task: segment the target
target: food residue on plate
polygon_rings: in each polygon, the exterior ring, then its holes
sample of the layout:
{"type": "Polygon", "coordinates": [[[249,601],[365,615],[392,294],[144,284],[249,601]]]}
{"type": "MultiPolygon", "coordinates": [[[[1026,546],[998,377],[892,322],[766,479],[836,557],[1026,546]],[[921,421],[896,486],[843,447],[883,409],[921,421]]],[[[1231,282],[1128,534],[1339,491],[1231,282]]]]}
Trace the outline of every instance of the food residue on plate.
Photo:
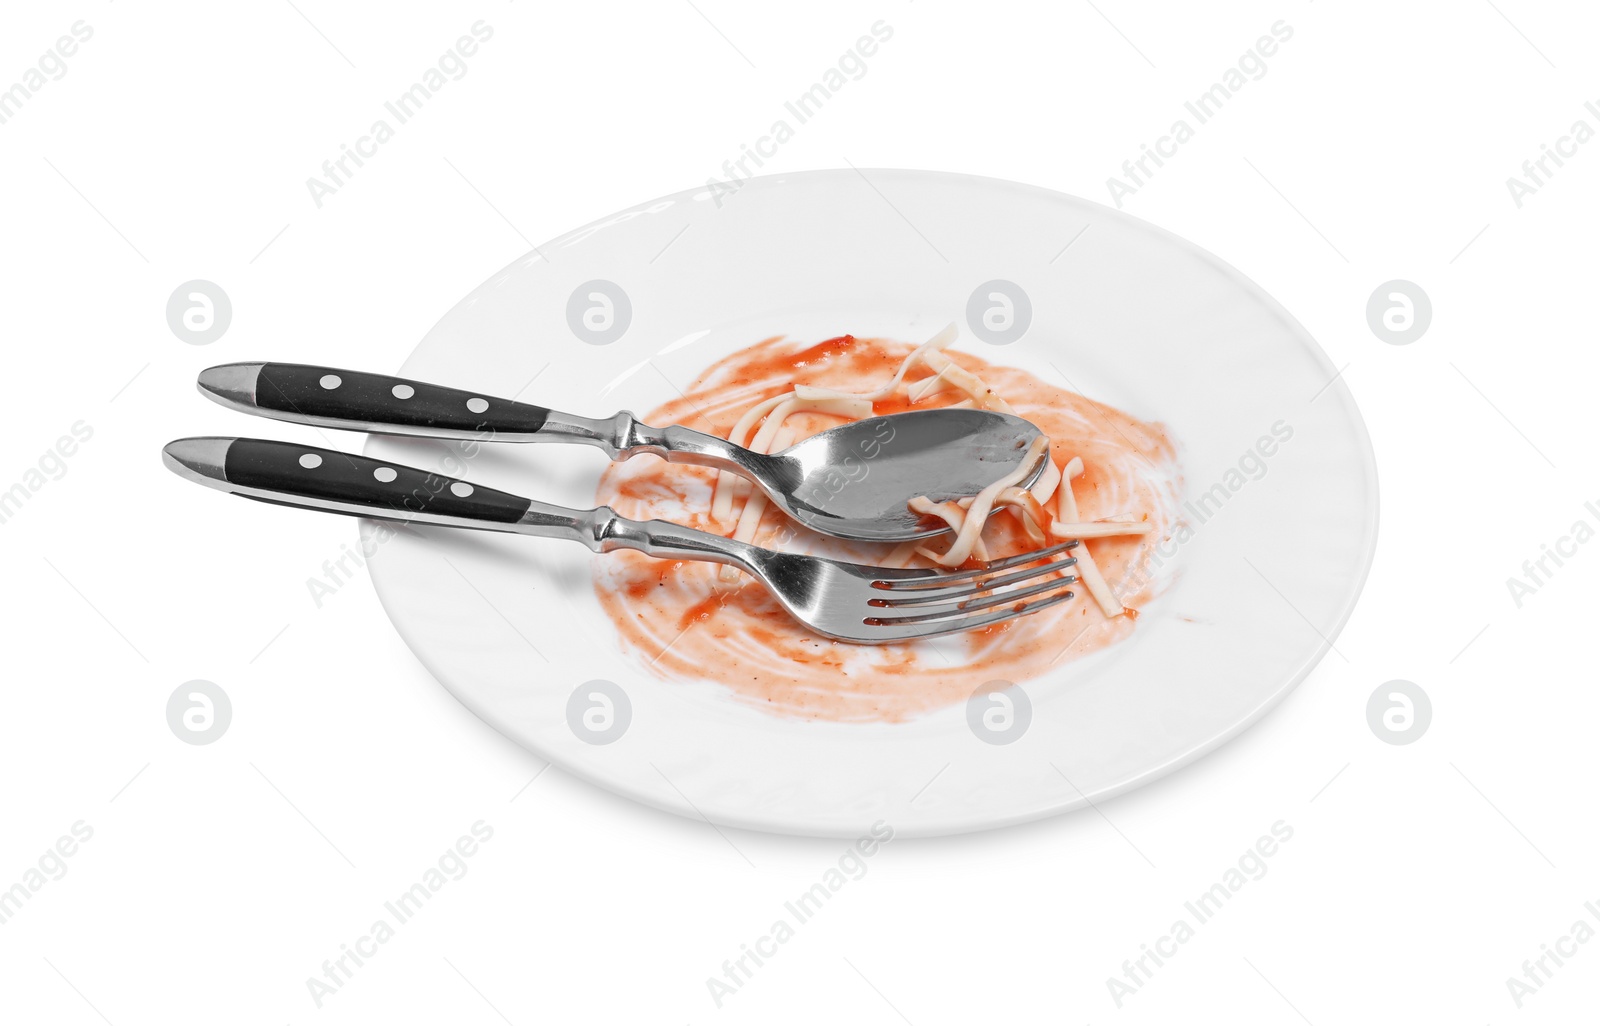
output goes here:
{"type": "MultiPolygon", "coordinates": [[[[1029,374],[966,354],[946,352],[953,330],[917,348],[900,341],[843,336],[813,344],[772,337],[715,362],[678,397],[642,415],[649,424],[679,423],[772,452],[849,419],[957,405],[1004,409],[1032,422],[1049,438],[1050,466],[1035,485],[994,495],[994,513],[940,539],[901,546],[847,541],[812,533],[766,505],[744,480],[709,469],[642,457],[609,466],[601,476],[595,500],[634,520],[661,519],[763,545],[875,565],[971,565],[971,557],[998,559],[1061,541],[1051,528],[1097,532],[1132,523],[1145,533],[1085,538],[1073,551],[1080,559],[1074,599],[1028,616],[946,638],[887,645],[855,645],[819,637],[791,618],[761,584],[735,570],[707,562],[663,560],[624,550],[593,562],[597,597],[628,648],[649,671],[668,680],[717,682],[742,701],[776,715],[847,722],[900,720],[966,700],[980,686],[998,680],[1019,683],[1125,638],[1162,581],[1147,571],[1151,549],[1177,528],[1181,478],[1173,442],[1161,425],[1142,421],[1029,374]]],[[[970,511],[933,511],[955,525],[970,511]]]]}

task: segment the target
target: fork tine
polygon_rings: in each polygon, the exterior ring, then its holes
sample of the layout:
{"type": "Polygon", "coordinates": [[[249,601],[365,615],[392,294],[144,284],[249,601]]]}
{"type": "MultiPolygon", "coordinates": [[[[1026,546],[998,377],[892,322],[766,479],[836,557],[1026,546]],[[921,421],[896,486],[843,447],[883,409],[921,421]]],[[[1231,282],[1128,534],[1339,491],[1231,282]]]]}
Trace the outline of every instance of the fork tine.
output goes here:
{"type": "Polygon", "coordinates": [[[900,591],[912,591],[929,588],[942,588],[950,583],[977,577],[1024,564],[1042,560],[1079,544],[1076,539],[1055,545],[990,562],[983,567],[965,571],[943,572],[904,578],[888,577],[873,581],[873,587],[885,590],[900,591]]]}
{"type": "Polygon", "coordinates": [[[870,617],[864,622],[875,625],[894,625],[924,623],[972,613],[1000,606],[1014,606],[1021,601],[1036,595],[1057,590],[1077,582],[1075,575],[1046,581],[1027,588],[1008,591],[1004,593],[933,608],[924,608],[910,615],[886,617],[870,617]]]}
{"type": "Polygon", "coordinates": [[[931,604],[971,597],[1006,586],[1063,570],[1078,563],[1074,556],[992,578],[966,582],[954,588],[925,588],[890,592],[887,596],[870,598],[868,605],[892,608],[931,604]]]}
{"type": "Polygon", "coordinates": [[[944,635],[965,632],[1033,614],[1073,598],[1075,593],[1070,591],[1028,604],[1021,609],[1006,609],[976,617],[959,617],[948,620],[921,624],[910,624],[899,627],[881,625],[878,629],[883,632],[880,636],[889,640],[907,640],[936,637],[944,635]]]}

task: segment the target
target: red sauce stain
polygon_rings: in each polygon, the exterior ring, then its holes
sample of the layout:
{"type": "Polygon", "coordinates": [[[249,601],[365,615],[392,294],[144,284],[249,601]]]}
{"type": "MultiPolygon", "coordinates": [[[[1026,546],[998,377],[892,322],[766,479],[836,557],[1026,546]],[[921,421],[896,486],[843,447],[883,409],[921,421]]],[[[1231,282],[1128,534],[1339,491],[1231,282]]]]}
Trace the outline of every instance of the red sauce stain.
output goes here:
{"type": "Polygon", "coordinates": [[[722,594],[714,593],[691,605],[678,619],[678,628],[683,631],[696,623],[710,619],[724,604],[727,598],[722,594]]]}
{"type": "MultiPolygon", "coordinates": [[[[1051,438],[1057,464],[1079,455],[1087,470],[1072,484],[1082,520],[1139,514],[1157,524],[1149,535],[1082,542],[1128,611],[1108,620],[1078,584],[1069,586],[1077,597],[1034,614],[949,638],[964,651],[953,660],[920,642],[881,646],[849,645],[814,636],[787,614],[761,585],[741,575],[736,582],[720,582],[716,564],[653,559],[634,552],[617,552],[594,562],[596,592],[623,642],[651,671],[669,680],[719,682],[740,700],[774,715],[838,721],[898,721],[965,700],[981,684],[996,679],[1026,681],[1128,636],[1139,613],[1131,605],[1151,599],[1165,576],[1147,571],[1151,553],[1177,526],[1180,475],[1172,442],[1163,429],[1019,371],[956,352],[951,358],[980,377],[1051,438]]],[[[801,383],[865,392],[888,380],[912,347],[905,343],[843,335],[808,346],[772,337],[710,365],[684,393],[644,416],[650,423],[717,423],[724,433],[749,406],[801,383]]],[[[634,519],[660,518],[727,535],[735,525],[711,520],[708,505],[714,472],[655,460],[633,460],[606,468],[595,499],[634,519]]],[[[846,542],[810,533],[769,509],[756,542],[863,563],[881,563],[893,546],[846,542]]],[[[1002,558],[1034,547],[1009,511],[992,517],[983,535],[992,558],[1002,558]]],[[[874,404],[876,415],[949,405],[961,394],[949,391],[911,407],[902,396],[874,404]]],[[[833,416],[801,414],[787,420],[801,438],[839,423],[833,416]]]]}
{"type": "Polygon", "coordinates": [[[845,334],[824,341],[798,351],[788,358],[788,363],[791,368],[797,369],[807,367],[832,358],[854,348],[858,341],[853,335],[845,334]]]}

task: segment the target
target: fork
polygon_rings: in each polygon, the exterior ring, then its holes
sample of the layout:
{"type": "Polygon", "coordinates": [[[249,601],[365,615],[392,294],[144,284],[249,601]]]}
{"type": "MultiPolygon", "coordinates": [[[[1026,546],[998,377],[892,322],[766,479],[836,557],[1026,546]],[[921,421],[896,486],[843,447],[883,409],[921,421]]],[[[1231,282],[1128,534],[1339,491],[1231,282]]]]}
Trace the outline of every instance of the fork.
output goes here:
{"type": "Polygon", "coordinates": [[[731,564],[762,583],[791,616],[819,634],[851,643],[882,644],[956,633],[996,624],[1070,600],[1076,576],[1062,574],[1077,563],[1067,551],[1079,543],[1073,540],[961,571],[876,567],[768,549],[660,520],[641,522],[622,517],[609,507],[575,511],[415,468],[338,451],[279,441],[222,437],[196,437],[172,441],[163,450],[164,463],[174,472],[199,484],[263,501],[336,513],[412,523],[572,539],[600,554],[627,547],[655,557],[731,564]]]}

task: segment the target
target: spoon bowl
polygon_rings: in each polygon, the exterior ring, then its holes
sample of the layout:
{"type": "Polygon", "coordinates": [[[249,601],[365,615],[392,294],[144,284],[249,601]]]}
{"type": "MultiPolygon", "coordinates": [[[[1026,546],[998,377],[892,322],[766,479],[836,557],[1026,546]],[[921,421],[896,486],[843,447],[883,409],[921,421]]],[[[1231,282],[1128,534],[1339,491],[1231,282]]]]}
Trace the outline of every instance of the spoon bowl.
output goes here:
{"type": "MultiPolygon", "coordinates": [[[[949,526],[909,510],[908,500],[923,495],[936,502],[970,496],[1019,468],[1040,429],[1016,416],[985,410],[958,408],[918,411],[872,418],[828,429],[770,456],[758,479],[771,500],[795,520],[820,533],[855,539],[895,542],[934,537],[949,532],[949,526]]],[[[1029,487],[1044,470],[1041,459],[1019,485],[1029,487]]]]}

